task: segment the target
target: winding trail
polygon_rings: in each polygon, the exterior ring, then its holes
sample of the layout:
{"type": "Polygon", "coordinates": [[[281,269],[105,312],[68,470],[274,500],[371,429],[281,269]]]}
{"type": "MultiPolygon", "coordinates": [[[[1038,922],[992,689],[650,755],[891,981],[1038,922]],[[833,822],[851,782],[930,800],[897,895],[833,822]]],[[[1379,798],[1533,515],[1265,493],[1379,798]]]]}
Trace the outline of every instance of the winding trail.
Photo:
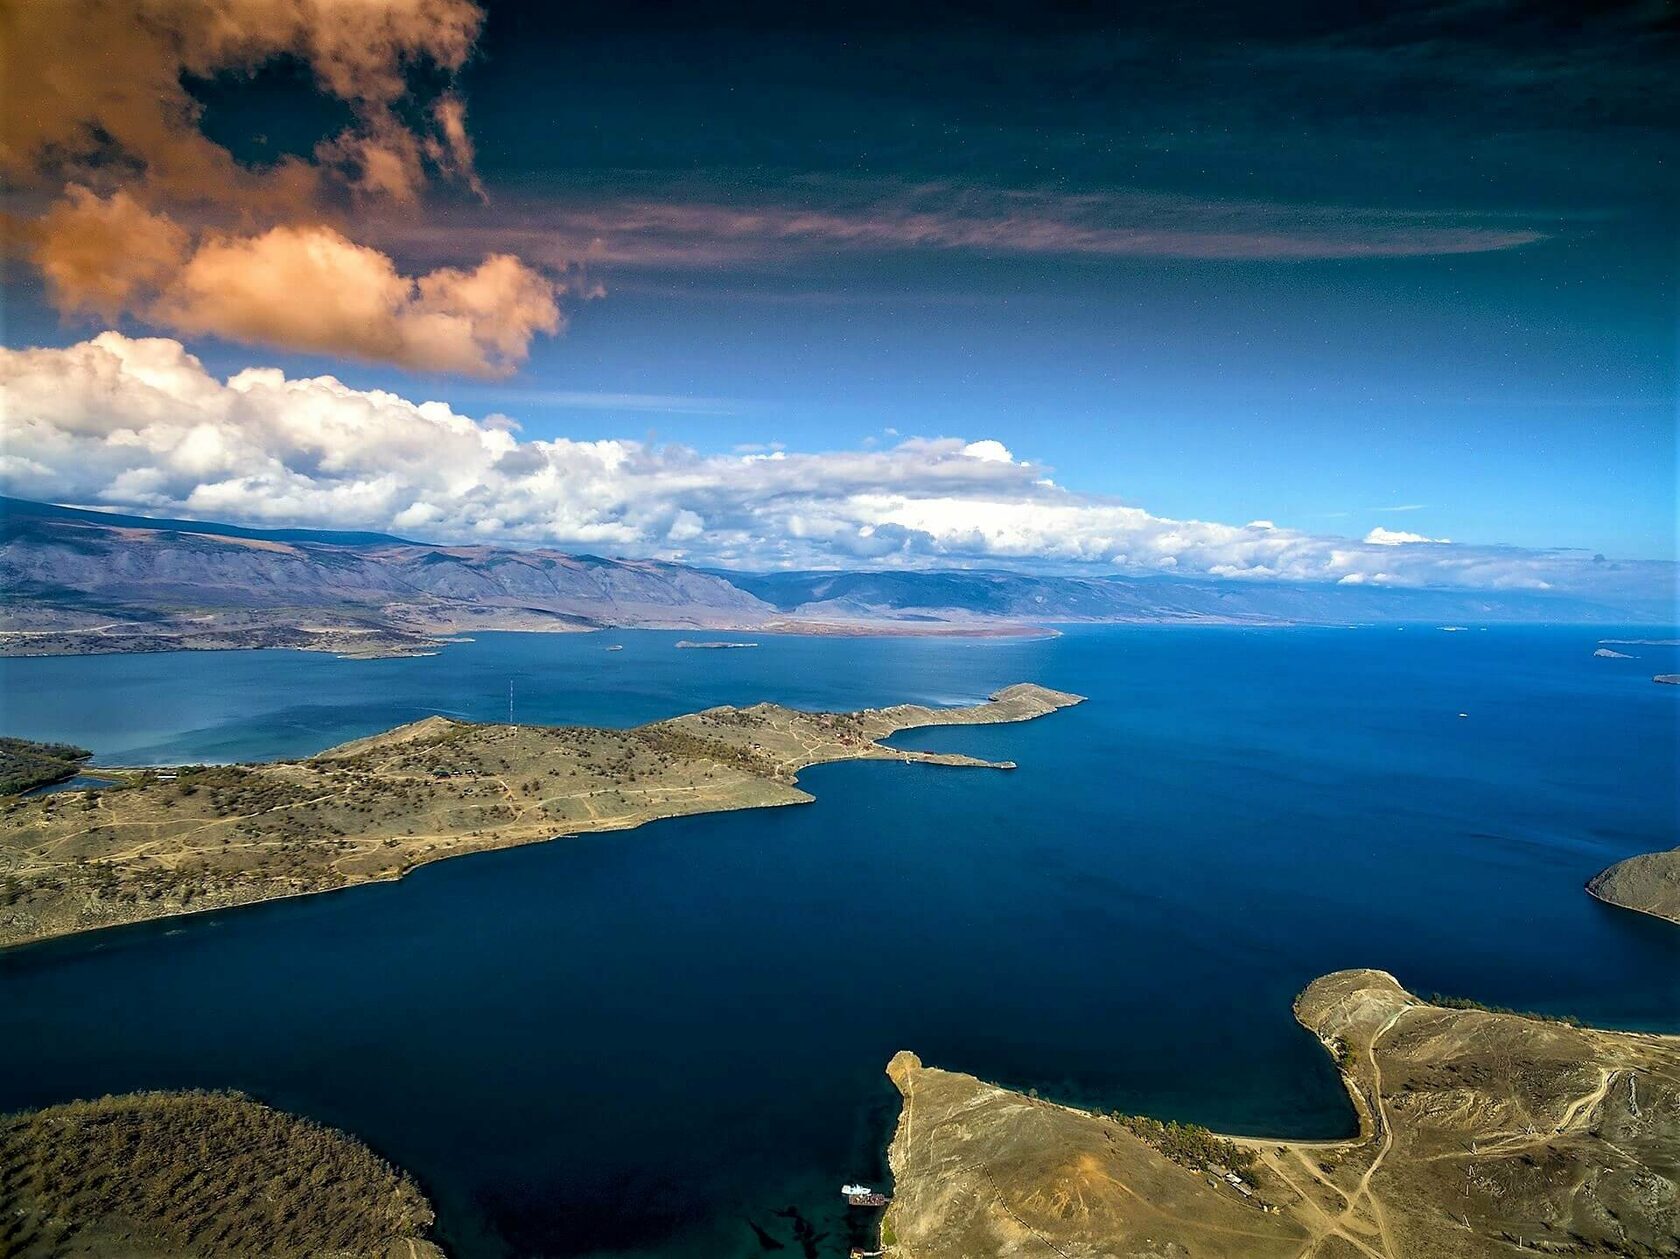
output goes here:
{"type": "Polygon", "coordinates": [[[1338,1222],[1351,1226],[1361,1202],[1368,1202],[1384,1255],[1398,1259],[1388,1228],[1386,1217],[1381,1201],[1371,1190],[1371,1182],[1391,1151],[1394,1141],[1394,1131],[1383,1096],[1381,1068],[1376,1055],[1377,1045],[1414,1006],[1408,1003],[1396,1010],[1371,1038],[1367,1046],[1366,1055],[1371,1071],[1371,1101],[1373,1118],[1379,1130],[1378,1149],[1372,1161],[1362,1175],[1355,1191],[1349,1198],[1338,1222]]]}

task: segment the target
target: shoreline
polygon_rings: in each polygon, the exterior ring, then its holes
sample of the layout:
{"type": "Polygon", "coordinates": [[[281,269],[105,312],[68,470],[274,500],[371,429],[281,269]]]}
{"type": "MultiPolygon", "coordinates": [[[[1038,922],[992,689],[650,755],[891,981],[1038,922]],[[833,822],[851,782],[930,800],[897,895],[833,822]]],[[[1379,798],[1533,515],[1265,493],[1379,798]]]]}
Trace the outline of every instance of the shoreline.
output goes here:
{"type": "Polygon", "coordinates": [[[1642,915],[1672,925],[1680,925],[1680,920],[1651,909],[1623,903],[1604,896],[1588,884],[1584,888],[1587,894],[1600,903],[1618,910],[1642,915]]]}
{"type": "MultiPolygon", "coordinates": [[[[319,897],[323,898],[397,884],[421,869],[454,860],[594,836],[619,834],[659,822],[703,815],[674,812],[652,816],[636,822],[588,831],[559,833],[542,839],[514,840],[507,843],[428,855],[395,874],[377,876],[329,887],[280,891],[216,904],[188,905],[151,915],[78,927],[72,930],[9,943],[0,942],[0,966],[11,956],[25,956],[29,951],[78,940],[100,933],[163,924],[204,915],[243,910],[262,905],[319,897]]],[[[807,795],[803,800],[768,801],[760,804],[748,804],[717,812],[745,812],[755,809],[788,807],[816,803],[816,797],[807,795]]]]}
{"type": "MultiPolygon", "coordinates": [[[[213,635],[137,635],[131,640],[94,630],[32,631],[0,631],[0,659],[47,659],[121,655],[149,655],[181,652],[300,651],[351,661],[420,658],[437,655],[449,646],[473,640],[473,635],[490,633],[587,634],[640,632],[749,633],[780,637],[845,638],[996,639],[1047,639],[1061,636],[1062,631],[1049,624],[1003,623],[866,621],[862,622],[779,621],[711,626],[679,625],[474,625],[467,629],[452,628],[435,631],[390,631],[412,637],[411,642],[361,648],[328,636],[379,635],[383,630],[347,631],[319,630],[322,642],[226,642],[213,635]],[[53,650],[29,650],[30,640],[39,638],[70,639],[87,638],[86,646],[68,645],[53,650]]],[[[713,646],[708,643],[692,643],[688,646],[713,646]]]]}
{"type": "Polygon", "coordinates": [[[707,710],[626,730],[466,723],[436,716],[327,750],[306,760],[152,770],[98,767],[130,778],[124,787],[15,799],[0,819],[0,855],[8,857],[7,902],[0,906],[0,952],[121,926],[397,881],[412,870],[450,857],[629,829],[669,818],[811,802],[797,775],[812,765],[859,759],[1011,770],[1013,762],[893,747],[881,741],[906,728],[1032,720],[1083,699],[1023,683],[997,692],[980,704],[942,709],[908,704],[849,713],[809,713],[768,704],[707,710]]]}
{"type": "Polygon", "coordinates": [[[1680,846],[1632,854],[1609,865],[1585,881],[1584,890],[1600,902],[1621,909],[1644,914],[1680,927],[1680,846]]]}
{"type": "Polygon", "coordinates": [[[1493,1259],[1520,1241],[1571,1240],[1566,1252],[1664,1253],[1680,1222],[1672,1191],[1680,1035],[1604,1029],[1414,995],[1385,971],[1341,971],[1316,979],[1294,999],[1295,1017],[1332,1059],[1359,1122],[1355,1137],[1325,1141],[1228,1134],[1046,1100],[923,1063],[910,1051],[896,1053],[886,1071],[903,1098],[888,1150],[895,1194],[879,1229],[884,1247],[928,1259],[970,1259],[1013,1254],[1025,1234],[1070,1259],[1117,1253],[1243,1255],[1245,1259],[1284,1259],[1328,1247],[1381,1259],[1417,1254],[1493,1259]],[[1442,1229],[1449,1221],[1458,1242],[1441,1250],[1442,1229]]]}

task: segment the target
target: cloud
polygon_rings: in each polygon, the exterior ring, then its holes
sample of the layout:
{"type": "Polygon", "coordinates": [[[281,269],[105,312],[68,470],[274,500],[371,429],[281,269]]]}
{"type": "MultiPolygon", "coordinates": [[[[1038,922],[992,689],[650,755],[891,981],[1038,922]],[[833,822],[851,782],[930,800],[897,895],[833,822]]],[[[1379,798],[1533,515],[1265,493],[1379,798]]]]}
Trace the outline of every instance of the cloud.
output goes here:
{"type": "Polygon", "coordinates": [[[169,279],[187,256],[189,235],[165,216],[149,212],[128,193],[120,190],[104,200],[83,185],[71,185],[62,198],[33,227],[34,257],[60,310],[98,314],[111,320],[169,279]]]}
{"type": "Polygon", "coordinates": [[[556,296],[565,290],[509,254],[491,255],[471,271],[446,267],[418,277],[403,276],[389,257],[324,225],[278,226],[252,237],[208,232],[192,247],[188,233],[162,214],[151,213],[122,190],[104,199],[77,185],[38,224],[35,257],[60,308],[112,316],[124,310],[141,314],[152,323],[189,335],[210,334],[238,342],[395,363],[412,368],[490,376],[506,375],[525,359],[535,334],[557,332],[563,323],[556,296]]]}
{"type": "Polygon", "coordinates": [[[1452,540],[1445,538],[1432,538],[1412,532],[1390,530],[1379,526],[1370,530],[1364,538],[1365,544],[1389,547],[1417,544],[1448,544],[1452,540]]]}
{"type": "Polygon", "coordinates": [[[1011,452],[1000,442],[989,438],[968,443],[962,447],[961,453],[967,457],[989,462],[1012,463],[1014,458],[1011,452]]]}
{"type": "Polygon", "coordinates": [[[518,404],[564,409],[614,411],[633,413],[702,415],[731,415],[750,409],[752,405],[748,400],[694,395],[621,392],[506,388],[482,391],[478,396],[518,404]]]}
{"type": "Polygon", "coordinates": [[[69,314],[131,315],[176,332],[474,375],[505,375],[526,358],[533,337],[563,328],[557,298],[567,290],[504,251],[490,251],[466,269],[450,261],[422,275],[405,275],[387,253],[352,241],[336,223],[345,205],[417,203],[432,173],[459,181],[481,196],[463,99],[447,85],[428,97],[410,89],[410,71],[422,63],[449,79],[471,54],[484,14],[471,0],[56,0],[18,6],[0,51],[10,99],[18,106],[0,112],[0,174],[17,187],[46,191],[46,209],[17,229],[57,308],[69,314]],[[319,92],[348,106],[349,124],[318,143],[309,159],[290,155],[261,168],[244,164],[202,132],[200,107],[183,86],[183,76],[247,75],[283,56],[308,67],[319,92]]]}
{"type": "MultiPolygon", "coordinates": [[[[1151,257],[1235,261],[1288,261],[1389,258],[1477,253],[1517,248],[1544,239],[1544,233],[1522,224],[1468,214],[1221,200],[1132,191],[1092,193],[809,177],[776,190],[717,199],[688,187],[672,186],[595,202],[536,203],[503,211],[466,232],[486,246],[622,266],[665,268],[713,267],[780,260],[815,253],[963,252],[999,256],[1151,257]]],[[[418,249],[457,236],[425,225],[395,225],[393,238],[418,249]]]]}
{"type": "Polygon", "coordinates": [[[851,564],[916,567],[974,563],[1052,565],[1099,571],[1487,589],[1597,589],[1617,580],[1646,593],[1673,581],[1672,565],[1614,565],[1567,553],[1453,545],[1398,545],[1317,535],[1258,522],[1246,526],[1159,517],[1141,508],[1069,490],[992,439],[910,438],[885,449],[809,453],[775,449],[712,455],[630,440],[524,440],[505,416],[476,420],[438,402],[413,402],[391,392],[355,390],[330,377],[299,379],[258,367],[219,381],[176,341],[105,334],[68,348],[0,349],[0,398],[9,419],[0,482],[9,493],[61,501],[119,504],[207,518],[391,530],[447,541],[501,540],[761,567],[851,564]]]}
{"type": "Polygon", "coordinates": [[[280,201],[300,205],[323,173],[294,156],[263,170],[244,165],[200,130],[201,108],[183,85],[183,78],[251,73],[278,57],[295,57],[312,71],[318,89],[349,107],[351,123],[324,143],[319,156],[349,166],[352,179],[369,177],[364,162],[374,161],[373,182],[410,195],[414,181],[394,174],[429,137],[458,154],[448,115],[437,118],[438,136],[424,137],[400,119],[397,107],[409,93],[407,68],[424,61],[451,75],[465,63],[484,18],[475,0],[394,0],[388,4],[353,0],[53,0],[19,5],[10,12],[3,66],[13,107],[0,114],[0,167],[11,179],[48,187],[114,166],[122,167],[136,186],[164,198],[254,208],[280,201]]]}
{"type": "Polygon", "coordinates": [[[324,227],[277,227],[256,238],[207,238],[151,310],[158,322],[191,334],[209,332],[236,340],[383,360],[411,367],[489,375],[505,374],[525,358],[533,334],[557,331],[561,323],[553,285],[510,255],[492,255],[471,273],[448,267],[414,279],[399,275],[389,258],[324,227]]]}

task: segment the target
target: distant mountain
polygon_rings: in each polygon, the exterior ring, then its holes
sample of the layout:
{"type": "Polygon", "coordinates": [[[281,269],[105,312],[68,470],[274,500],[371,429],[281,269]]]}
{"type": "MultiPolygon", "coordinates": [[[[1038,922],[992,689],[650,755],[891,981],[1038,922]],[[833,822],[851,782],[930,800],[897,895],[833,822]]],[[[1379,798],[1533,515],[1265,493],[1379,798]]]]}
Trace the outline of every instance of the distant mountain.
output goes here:
{"type": "Polygon", "coordinates": [[[1563,621],[1614,623],[1632,620],[1626,611],[1554,595],[1349,587],[1314,584],[958,571],[741,573],[644,560],[616,560],[544,549],[433,545],[376,533],[257,528],[117,514],[0,498],[0,653],[53,654],[186,648],[298,647],[368,655],[431,650],[447,635],[476,629],[569,630],[611,627],[706,629],[788,628],[825,632],[989,632],[1065,622],[1276,624],[1281,623],[1563,621]]]}
{"type": "Polygon", "coordinates": [[[719,574],[783,613],[803,619],[852,621],[1001,619],[1026,622],[1069,621],[1161,623],[1310,623],[1468,621],[1473,623],[1527,621],[1626,623],[1629,613],[1588,601],[1552,595],[1347,586],[1328,584],[1111,576],[1047,576],[1005,572],[815,572],[719,574]]]}
{"type": "Polygon", "coordinates": [[[417,545],[404,539],[376,532],[319,530],[299,528],[263,529],[208,522],[152,517],[71,507],[30,501],[0,495],[0,539],[8,538],[14,522],[53,520],[283,542],[311,542],[329,545],[354,546],[381,544],[417,545]]]}
{"type": "Polygon", "coordinates": [[[415,650],[434,644],[438,635],[474,629],[585,629],[603,626],[730,628],[761,625],[773,609],[720,577],[681,565],[484,546],[435,547],[381,535],[256,529],[80,511],[9,499],[0,504],[0,587],[6,595],[3,646],[10,654],[153,649],[173,647],[299,646],[374,654],[415,650]]]}

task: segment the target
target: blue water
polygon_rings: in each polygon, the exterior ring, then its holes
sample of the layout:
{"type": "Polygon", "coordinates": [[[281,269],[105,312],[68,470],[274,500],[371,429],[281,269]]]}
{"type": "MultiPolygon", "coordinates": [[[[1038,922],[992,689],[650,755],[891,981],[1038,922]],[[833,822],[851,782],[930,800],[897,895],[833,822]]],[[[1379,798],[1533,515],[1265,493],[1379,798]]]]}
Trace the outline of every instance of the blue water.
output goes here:
{"type": "Polygon", "coordinates": [[[26,798],[58,794],[69,791],[98,790],[118,784],[116,779],[83,774],[76,774],[69,778],[30,789],[20,794],[26,798]]]}
{"type": "Polygon", "coordinates": [[[717,703],[773,699],[808,707],[969,702],[1018,679],[1079,691],[1091,702],[1030,724],[908,733],[899,742],[1018,761],[1014,773],[881,763],[821,767],[802,776],[815,805],[691,819],[426,866],[398,884],[96,934],[0,954],[0,1110],[137,1087],[235,1086],[356,1132],[419,1177],[440,1206],[443,1241],[457,1256],[762,1256],[754,1223],[799,1255],[790,1206],[821,1235],[811,1253],[840,1256],[861,1237],[834,1192],[842,1179],[878,1179],[897,1099],[879,1073],[893,1050],[1062,1098],[1281,1136],[1345,1133],[1353,1120],[1322,1051],[1290,1018],[1289,998],[1314,976],[1343,966],[1382,966],[1410,986],[1634,1028],[1680,1030],[1680,929],[1593,902],[1582,881],[1619,857],[1680,842],[1680,690],[1649,681],[1680,666],[1676,648],[1622,647],[1637,660],[1593,659],[1601,629],[1398,630],[1075,629],[1051,641],[764,639],[756,651],[674,651],[675,634],[484,636],[430,658],[365,662],[272,652],[0,661],[1,732],[92,746],[99,764],[296,756],[433,711],[505,718],[510,675],[520,720],[624,725],[717,703]]]}

